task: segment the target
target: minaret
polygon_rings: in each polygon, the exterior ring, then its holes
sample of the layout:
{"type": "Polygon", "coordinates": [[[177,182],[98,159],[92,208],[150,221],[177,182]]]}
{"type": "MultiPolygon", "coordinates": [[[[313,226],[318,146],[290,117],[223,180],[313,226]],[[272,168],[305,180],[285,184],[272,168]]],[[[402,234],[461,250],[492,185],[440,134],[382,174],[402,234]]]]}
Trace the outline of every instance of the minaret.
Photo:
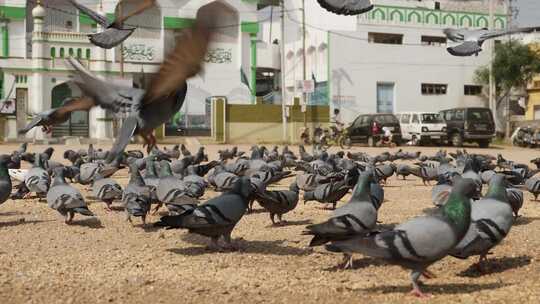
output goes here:
{"type": "MultiPolygon", "coordinates": [[[[36,6],[32,11],[33,22],[32,45],[32,65],[33,71],[30,80],[30,85],[27,108],[27,112],[33,114],[41,112],[51,107],[50,97],[50,93],[44,91],[45,76],[42,71],[45,69],[45,62],[43,58],[45,57],[44,46],[44,23],[46,14],[46,10],[42,5],[41,0],[37,0],[36,6]]],[[[34,133],[29,132],[27,136],[40,140],[44,139],[46,136],[40,128],[34,128],[34,133]]]]}

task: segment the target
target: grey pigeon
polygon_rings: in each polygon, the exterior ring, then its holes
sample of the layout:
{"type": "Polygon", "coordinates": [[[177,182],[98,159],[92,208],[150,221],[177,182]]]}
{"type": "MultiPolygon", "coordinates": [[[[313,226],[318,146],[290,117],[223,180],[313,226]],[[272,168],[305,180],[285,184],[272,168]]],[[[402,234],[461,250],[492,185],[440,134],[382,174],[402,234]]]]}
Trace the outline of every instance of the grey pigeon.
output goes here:
{"type": "Polygon", "coordinates": [[[130,167],[130,180],[124,191],[122,199],[125,205],[126,217],[129,222],[132,222],[131,218],[132,216],[141,217],[143,225],[146,225],[146,217],[151,207],[151,190],[145,183],[137,167],[133,163],[130,167]]]}
{"type": "Polygon", "coordinates": [[[480,255],[478,265],[481,269],[481,262],[487,260],[487,255],[491,249],[501,242],[506,237],[510,230],[514,221],[512,206],[510,205],[505,186],[506,182],[504,175],[499,174],[492,177],[487,194],[480,200],[472,204],[471,219],[471,224],[465,236],[455,247],[450,254],[455,257],[465,259],[471,256],[480,255]]]}
{"type": "Polygon", "coordinates": [[[79,190],[69,185],[65,180],[64,174],[66,169],[62,167],[59,167],[54,170],[54,178],[51,187],[47,193],[46,198],[49,207],[57,211],[65,217],[65,224],[71,224],[76,213],[86,216],[95,216],[88,208],[87,204],[79,190]]]}
{"type": "Polygon", "coordinates": [[[102,48],[109,49],[117,46],[130,37],[136,28],[134,27],[121,25],[123,21],[131,17],[140,13],[153,5],[154,0],[144,0],[143,2],[136,10],[125,16],[119,16],[119,11],[118,7],[122,5],[122,3],[127,1],[120,1],[117,5],[115,20],[111,22],[104,16],[103,16],[74,0],[69,1],[82,13],[89,17],[103,27],[104,31],[97,33],[88,35],[89,39],[91,43],[102,48]]]}
{"type": "Polygon", "coordinates": [[[531,178],[530,178],[525,182],[525,186],[528,191],[533,194],[534,198],[534,200],[538,200],[538,196],[540,193],[540,176],[535,176],[531,178]]]}
{"type": "Polygon", "coordinates": [[[44,195],[48,192],[50,185],[51,180],[48,172],[44,168],[43,156],[39,153],[36,153],[34,157],[34,163],[32,168],[27,171],[25,178],[25,184],[29,191],[34,192],[39,196],[44,195]]]}
{"type": "Polygon", "coordinates": [[[523,191],[519,189],[515,188],[507,188],[506,190],[509,202],[516,218],[519,216],[519,211],[522,207],[523,206],[524,198],[523,191]]]}
{"type": "MultiPolygon", "coordinates": [[[[348,203],[335,210],[329,220],[319,224],[307,226],[303,234],[315,235],[308,246],[318,246],[329,242],[346,240],[357,235],[366,235],[375,227],[377,220],[377,213],[380,205],[374,203],[371,194],[371,184],[373,180],[373,175],[364,171],[360,176],[348,203]]],[[[344,251],[345,255],[344,261],[341,266],[345,268],[352,268],[352,256],[350,252],[344,251]]]]}
{"type": "Polygon", "coordinates": [[[258,202],[263,208],[269,212],[271,221],[273,225],[286,223],[282,219],[283,214],[287,213],[295,209],[298,203],[299,197],[299,188],[294,182],[290,185],[289,190],[269,191],[268,190],[258,191],[255,192],[255,197],[258,202]],[[279,221],[277,224],[275,221],[275,216],[277,215],[279,221]]]}
{"type": "Polygon", "coordinates": [[[329,251],[338,252],[356,252],[376,258],[382,259],[389,263],[398,265],[411,270],[411,278],[413,289],[411,293],[420,297],[426,296],[420,289],[418,283],[420,276],[433,277],[427,268],[450,253],[466,234],[471,222],[471,197],[475,187],[471,180],[461,179],[454,187],[448,201],[436,215],[415,218],[397,226],[394,229],[365,236],[359,236],[345,241],[335,242],[326,246],[329,251]]]}
{"type": "Polygon", "coordinates": [[[461,43],[455,46],[448,47],[447,50],[452,56],[465,56],[478,55],[482,50],[483,43],[487,40],[515,33],[525,33],[533,31],[538,28],[530,27],[525,28],[520,28],[501,30],[489,30],[485,28],[473,30],[469,29],[452,29],[448,28],[443,30],[444,33],[450,41],[461,43]]]}
{"type": "Polygon", "coordinates": [[[236,225],[246,212],[248,204],[248,199],[253,190],[248,177],[241,177],[235,183],[232,190],[213,198],[191,210],[187,211],[182,214],[173,216],[165,216],[155,225],[164,227],[188,229],[190,233],[195,233],[212,238],[211,248],[215,249],[221,249],[218,242],[219,238],[222,236],[228,249],[235,249],[231,239],[231,233],[236,225]]]}
{"type": "Polygon", "coordinates": [[[432,188],[431,195],[433,204],[437,207],[441,207],[441,206],[445,205],[450,195],[452,188],[452,179],[451,179],[444,175],[439,175],[438,179],[438,183],[432,188]]]}
{"type": "Polygon", "coordinates": [[[0,155],[0,205],[10,198],[12,188],[12,184],[7,165],[11,160],[11,156],[9,155],[0,155]]]}
{"type": "Polygon", "coordinates": [[[164,160],[161,163],[160,177],[156,188],[157,200],[161,203],[165,204],[168,209],[171,213],[178,212],[185,209],[181,205],[194,205],[199,204],[197,200],[189,196],[188,190],[185,184],[181,179],[174,176],[171,170],[169,162],[164,160]]]}
{"type": "Polygon", "coordinates": [[[92,196],[102,201],[106,204],[106,210],[111,212],[111,205],[114,200],[121,199],[123,194],[123,190],[120,184],[113,179],[109,178],[105,178],[98,173],[94,178],[91,188],[92,190],[92,196]]]}
{"type": "Polygon", "coordinates": [[[319,185],[314,191],[310,191],[304,192],[304,203],[314,200],[323,203],[332,204],[332,209],[335,209],[338,201],[345,196],[352,187],[356,184],[358,177],[358,170],[352,170],[344,180],[331,182],[326,184],[319,185]]]}

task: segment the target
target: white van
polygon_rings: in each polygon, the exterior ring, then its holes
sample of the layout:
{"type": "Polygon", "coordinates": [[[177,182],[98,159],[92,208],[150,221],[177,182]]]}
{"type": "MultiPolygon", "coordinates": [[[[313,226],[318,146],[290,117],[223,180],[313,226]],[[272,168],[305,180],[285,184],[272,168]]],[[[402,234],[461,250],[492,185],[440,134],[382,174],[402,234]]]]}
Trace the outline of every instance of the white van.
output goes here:
{"type": "Polygon", "coordinates": [[[446,142],[447,134],[447,126],[439,113],[423,112],[404,112],[396,115],[400,123],[403,141],[408,141],[415,145],[418,144],[423,144],[429,142],[440,144],[446,142]]]}

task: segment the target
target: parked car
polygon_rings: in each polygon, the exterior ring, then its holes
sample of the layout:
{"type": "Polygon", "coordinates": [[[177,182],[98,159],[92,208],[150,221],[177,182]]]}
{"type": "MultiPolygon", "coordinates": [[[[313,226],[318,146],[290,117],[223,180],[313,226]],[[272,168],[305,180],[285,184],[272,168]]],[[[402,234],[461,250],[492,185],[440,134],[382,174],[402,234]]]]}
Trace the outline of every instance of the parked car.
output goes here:
{"type": "Polygon", "coordinates": [[[402,138],[400,125],[398,119],[392,114],[361,114],[354,121],[347,129],[349,135],[353,143],[366,143],[371,147],[373,147],[381,140],[384,133],[382,128],[387,126],[392,133],[392,141],[397,144],[401,143],[402,138]]]}
{"type": "Polygon", "coordinates": [[[458,108],[441,111],[441,115],[447,124],[447,134],[449,142],[454,146],[459,147],[463,145],[463,142],[476,142],[481,148],[487,148],[495,135],[495,125],[492,112],[487,108],[473,107],[475,108],[458,108]]]}
{"type": "Polygon", "coordinates": [[[396,115],[400,122],[403,141],[409,141],[416,145],[417,144],[434,143],[441,144],[446,142],[447,138],[447,125],[438,113],[424,112],[403,112],[396,115]]]}

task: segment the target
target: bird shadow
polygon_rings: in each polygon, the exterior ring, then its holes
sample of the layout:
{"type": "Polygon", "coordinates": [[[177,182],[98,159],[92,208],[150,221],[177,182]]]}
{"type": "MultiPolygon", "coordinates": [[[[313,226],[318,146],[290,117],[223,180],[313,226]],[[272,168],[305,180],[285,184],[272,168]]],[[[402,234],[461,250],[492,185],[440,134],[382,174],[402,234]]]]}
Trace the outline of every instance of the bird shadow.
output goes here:
{"type": "MultiPolygon", "coordinates": [[[[242,238],[233,240],[233,242],[238,249],[237,251],[228,251],[231,253],[238,252],[236,253],[256,254],[286,256],[305,256],[310,254],[314,251],[310,248],[303,249],[285,245],[286,240],[265,241],[251,240],[246,240],[242,238]]],[[[209,239],[201,236],[190,234],[186,234],[181,239],[186,242],[195,245],[200,245],[196,247],[176,248],[167,249],[167,251],[181,255],[192,256],[202,255],[217,252],[213,250],[206,248],[210,244],[209,239]]]]}
{"type": "Polygon", "coordinates": [[[291,221],[285,220],[287,221],[282,221],[282,222],[275,225],[270,224],[267,228],[277,228],[291,226],[300,226],[312,224],[312,222],[311,220],[307,220],[291,221]]]}
{"type": "Polygon", "coordinates": [[[24,213],[16,211],[7,211],[9,212],[0,213],[0,216],[8,216],[23,215],[24,213]]]}
{"type": "Polygon", "coordinates": [[[77,226],[86,227],[93,229],[100,229],[105,228],[102,224],[100,220],[96,217],[89,217],[91,218],[87,218],[79,220],[73,221],[71,225],[73,226],[77,226]]]}
{"type": "Polygon", "coordinates": [[[486,275],[499,273],[503,272],[507,270],[519,268],[529,265],[532,259],[530,256],[523,255],[525,256],[511,257],[505,257],[489,259],[483,263],[484,271],[480,272],[477,267],[476,263],[471,265],[465,270],[457,274],[458,276],[463,277],[468,277],[475,278],[480,277],[486,275]]]}
{"type": "MultiPolygon", "coordinates": [[[[422,284],[422,291],[424,292],[442,294],[466,294],[486,290],[493,290],[513,285],[506,283],[499,282],[497,283],[485,283],[481,284],[467,283],[458,283],[436,284],[432,284],[426,285],[422,284]]],[[[411,289],[410,285],[402,285],[398,286],[392,285],[388,285],[384,286],[376,286],[367,288],[359,289],[364,292],[380,293],[384,294],[399,293],[408,293],[411,289]]]]}
{"type": "Polygon", "coordinates": [[[27,220],[23,218],[19,219],[6,222],[0,222],[0,228],[11,227],[13,227],[28,224],[36,224],[41,223],[55,221],[53,220],[27,220]]]}
{"type": "Polygon", "coordinates": [[[513,225],[516,226],[526,225],[538,220],[540,220],[540,217],[533,217],[519,216],[515,221],[513,225]]]}
{"type": "Polygon", "coordinates": [[[253,209],[246,212],[246,215],[256,214],[267,213],[267,211],[266,210],[261,208],[256,208],[258,209],[253,209]]]}
{"type": "MultiPolygon", "coordinates": [[[[354,259],[351,268],[346,270],[356,270],[364,268],[371,266],[382,266],[389,265],[383,261],[384,260],[368,257],[364,257],[359,259],[354,259]]],[[[341,266],[341,265],[336,264],[336,265],[326,268],[322,269],[325,271],[331,272],[344,271],[344,270],[341,266]]]]}

